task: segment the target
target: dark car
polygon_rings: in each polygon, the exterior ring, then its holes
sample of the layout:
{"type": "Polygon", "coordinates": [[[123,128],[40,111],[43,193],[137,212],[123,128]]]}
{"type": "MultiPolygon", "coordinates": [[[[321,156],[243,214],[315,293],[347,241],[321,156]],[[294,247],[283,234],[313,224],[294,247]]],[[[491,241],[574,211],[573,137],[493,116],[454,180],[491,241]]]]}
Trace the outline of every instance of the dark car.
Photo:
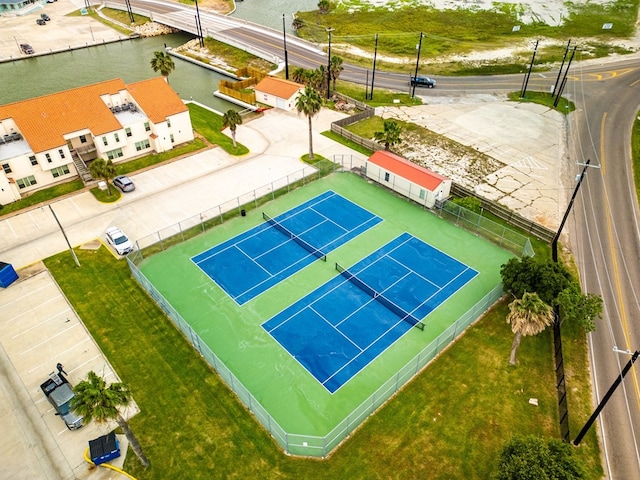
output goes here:
{"type": "Polygon", "coordinates": [[[45,21],[50,21],[50,17],[45,13],[42,13],[40,16],[41,19],[45,21]]]}
{"type": "Polygon", "coordinates": [[[35,53],[33,48],[31,45],[27,44],[20,44],[20,48],[23,53],[27,54],[31,54],[35,53]]]}
{"type": "Polygon", "coordinates": [[[40,25],[46,25],[46,21],[44,19],[40,18],[39,17],[36,21],[37,24],[40,25]]]}
{"type": "Polygon", "coordinates": [[[135,190],[135,186],[129,177],[125,176],[118,176],[113,179],[113,184],[123,192],[130,192],[135,190]]]}
{"type": "Polygon", "coordinates": [[[422,76],[418,76],[416,77],[412,76],[410,80],[410,85],[413,86],[424,86],[430,88],[434,88],[436,85],[436,80],[429,77],[422,76]]]}

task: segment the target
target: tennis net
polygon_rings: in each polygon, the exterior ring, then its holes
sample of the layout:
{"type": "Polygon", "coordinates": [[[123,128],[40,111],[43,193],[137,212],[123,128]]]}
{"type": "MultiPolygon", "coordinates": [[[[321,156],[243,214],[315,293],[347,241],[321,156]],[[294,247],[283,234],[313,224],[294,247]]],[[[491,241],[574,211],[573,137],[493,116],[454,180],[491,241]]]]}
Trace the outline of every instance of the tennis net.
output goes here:
{"type": "Polygon", "coordinates": [[[326,262],[327,260],[326,254],[320,250],[314,247],[310,244],[289,230],[280,223],[268,215],[264,212],[262,212],[263,219],[280,231],[286,235],[292,240],[298,244],[313,255],[321,260],[326,262]]]}
{"type": "Polygon", "coordinates": [[[353,283],[376,300],[382,304],[397,315],[403,320],[409,323],[420,330],[424,330],[424,325],[422,322],[374,289],[336,262],[335,265],[336,270],[342,274],[345,278],[353,283]]]}

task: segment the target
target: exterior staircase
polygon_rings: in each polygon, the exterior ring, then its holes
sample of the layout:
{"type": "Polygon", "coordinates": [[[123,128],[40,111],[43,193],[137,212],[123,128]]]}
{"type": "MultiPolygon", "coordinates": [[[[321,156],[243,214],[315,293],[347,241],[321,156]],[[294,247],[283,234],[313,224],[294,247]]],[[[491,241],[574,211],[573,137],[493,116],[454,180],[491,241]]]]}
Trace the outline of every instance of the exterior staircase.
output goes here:
{"type": "Polygon", "coordinates": [[[74,164],[79,175],[85,185],[94,180],[86,165],[75,149],[71,149],[71,153],[74,164]]]}

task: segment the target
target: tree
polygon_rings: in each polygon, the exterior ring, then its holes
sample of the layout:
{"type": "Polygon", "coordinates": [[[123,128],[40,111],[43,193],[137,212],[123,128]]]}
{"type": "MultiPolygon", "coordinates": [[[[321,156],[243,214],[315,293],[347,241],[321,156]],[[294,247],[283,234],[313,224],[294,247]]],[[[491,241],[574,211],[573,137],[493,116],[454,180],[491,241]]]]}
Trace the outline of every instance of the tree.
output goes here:
{"type": "Polygon", "coordinates": [[[574,457],[572,448],[569,444],[556,439],[547,440],[531,435],[526,436],[516,435],[506,442],[500,454],[498,471],[492,475],[493,480],[580,480],[586,478],[584,466],[578,459],[574,457]]]}
{"type": "Polygon", "coordinates": [[[558,295],[566,288],[570,286],[574,281],[570,273],[563,264],[549,260],[538,260],[533,257],[525,256],[520,259],[512,258],[505,264],[501,266],[500,272],[503,284],[504,290],[512,294],[517,298],[521,298],[525,292],[536,292],[542,300],[549,305],[556,305],[558,295]]]}
{"type": "Polygon", "coordinates": [[[110,180],[114,178],[117,175],[116,168],[113,164],[112,160],[105,160],[101,158],[95,158],[89,166],[90,173],[94,178],[98,178],[103,180],[107,183],[108,195],[111,196],[110,180]]]}
{"type": "Polygon", "coordinates": [[[560,293],[558,297],[557,302],[560,307],[561,315],[564,320],[577,321],[585,328],[586,332],[591,332],[595,330],[595,319],[600,318],[603,310],[603,301],[601,297],[593,294],[583,294],[578,283],[574,282],[560,293]]]}
{"type": "Polygon", "coordinates": [[[162,51],[156,51],[150,63],[152,68],[156,73],[158,70],[168,83],[168,77],[171,72],[175,69],[175,65],[172,59],[169,55],[162,51]]]}
{"type": "Polygon", "coordinates": [[[309,131],[309,159],[314,160],[313,150],[312,133],[312,117],[316,115],[321,110],[323,101],[319,92],[315,89],[308,85],[307,85],[302,93],[296,98],[296,108],[298,112],[304,113],[304,115],[308,117],[309,131]]]}
{"type": "Polygon", "coordinates": [[[138,441],[125,418],[119,413],[119,408],[127,406],[132,401],[132,394],[128,386],[123,383],[113,383],[107,386],[106,381],[91,370],[86,379],[76,385],[73,390],[76,395],[71,402],[71,409],[83,416],[86,423],[94,420],[100,424],[114,419],[123,431],[132,449],[144,467],[148,466],[149,462],[144,454],[138,441]]]}
{"type": "Polygon", "coordinates": [[[243,121],[241,116],[236,110],[229,109],[223,116],[223,127],[226,128],[228,127],[231,130],[233,143],[234,148],[236,148],[236,136],[235,138],[236,133],[237,125],[241,125],[243,121]]]}
{"type": "Polygon", "coordinates": [[[333,82],[333,90],[336,91],[336,82],[340,75],[340,74],[344,69],[343,63],[343,59],[337,56],[332,56],[329,67],[329,73],[333,82]]]}
{"type": "Polygon", "coordinates": [[[395,122],[391,120],[384,120],[383,131],[374,132],[374,139],[378,142],[384,144],[386,151],[390,150],[390,147],[401,141],[400,135],[403,129],[395,122]]]}
{"type": "Polygon", "coordinates": [[[509,306],[509,313],[506,320],[511,324],[512,331],[515,335],[513,340],[509,364],[516,365],[516,355],[522,336],[530,336],[539,334],[548,326],[552,325],[554,321],[554,313],[552,307],[542,301],[536,293],[530,293],[526,292],[521,299],[515,299],[509,306]]]}
{"type": "Polygon", "coordinates": [[[306,72],[307,72],[304,68],[300,67],[296,67],[292,72],[292,80],[297,83],[306,83],[306,72]]]}
{"type": "Polygon", "coordinates": [[[319,13],[324,14],[328,13],[330,7],[330,3],[329,0],[320,0],[317,5],[319,10],[319,13]]]}

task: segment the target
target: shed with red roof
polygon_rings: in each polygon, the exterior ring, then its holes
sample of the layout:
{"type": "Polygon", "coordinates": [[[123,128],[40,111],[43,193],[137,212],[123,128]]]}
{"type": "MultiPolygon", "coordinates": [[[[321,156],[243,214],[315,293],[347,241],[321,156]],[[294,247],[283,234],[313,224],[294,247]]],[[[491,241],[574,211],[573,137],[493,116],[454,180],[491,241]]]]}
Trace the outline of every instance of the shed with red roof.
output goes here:
{"type": "Polygon", "coordinates": [[[432,208],[436,202],[448,198],[451,188],[452,180],[429,170],[389,151],[381,150],[375,152],[366,163],[366,173],[367,177],[428,208],[432,208]]]}
{"type": "Polygon", "coordinates": [[[304,88],[304,85],[294,82],[274,77],[267,76],[260,81],[255,87],[256,101],[270,106],[290,111],[294,110],[297,97],[304,88]]]}

